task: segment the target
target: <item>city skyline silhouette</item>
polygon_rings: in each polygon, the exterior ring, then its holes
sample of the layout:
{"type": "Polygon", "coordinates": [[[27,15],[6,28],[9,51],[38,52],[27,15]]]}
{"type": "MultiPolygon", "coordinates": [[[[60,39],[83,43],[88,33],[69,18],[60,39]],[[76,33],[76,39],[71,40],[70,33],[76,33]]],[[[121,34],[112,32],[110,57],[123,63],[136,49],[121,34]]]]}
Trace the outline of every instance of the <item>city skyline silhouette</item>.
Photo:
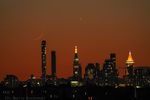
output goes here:
{"type": "Polygon", "coordinates": [[[108,58],[110,53],[116,53],[117,59],[117,67],[119,70],[119,75],[124,75],[124,69],[126,65],[126,61],[128,56],[128,52],[131,51],[135,62],[135,66],[149,66],[150,64],[149,60],[150,50],[149,42],[150,32],[149,26],[150,22],[149,6],[150,2],[147,0],[135,0],[137,1],[125,0],[118,1],[110,0],[97,0],[93,1],[89,0],[76,0],[72,1],[68,0],[59,0],[55,1],[51,0],[45,1],[36,0],[28,1],[22,1],[2,0],[0,3],[1,8],[0,9],[1,14],[0,19],[0,42],[1,46],[0,53],[0,68],[1,66],[0,75],[0,81],[4,78],[6,74],[13,74],[18,76],[22,80],[28,79],[31,74],[33,74],[37,77],[41,77],[41,62],[40,45],[41,41],[45,39],[47,42],[47,73],[51,75],[51,63],[50,56],[51,50],[55,50],[57,53],[57,73],[58,77],[64,77],[66,78],[72,75],[72,70],[74,54],[74,46],[77,45],[79,50],[79,56],[82,69],[84,69],[88,63],[93,63],[97,62],[102,65],[107,57],[108,58]]]}

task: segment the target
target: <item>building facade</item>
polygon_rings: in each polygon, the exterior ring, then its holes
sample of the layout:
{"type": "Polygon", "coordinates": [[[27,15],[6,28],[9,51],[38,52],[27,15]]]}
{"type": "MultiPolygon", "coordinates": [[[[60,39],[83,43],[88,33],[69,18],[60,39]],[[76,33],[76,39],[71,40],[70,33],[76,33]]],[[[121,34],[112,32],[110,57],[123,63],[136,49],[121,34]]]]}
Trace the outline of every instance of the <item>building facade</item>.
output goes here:
{"type": "Polygon", "coordinates": [[[46,41],[44,39],[41,44],[41,52],[42,66],[42,77],[41,75],[43,83],[47,82],[46,81],[46,41]]]}

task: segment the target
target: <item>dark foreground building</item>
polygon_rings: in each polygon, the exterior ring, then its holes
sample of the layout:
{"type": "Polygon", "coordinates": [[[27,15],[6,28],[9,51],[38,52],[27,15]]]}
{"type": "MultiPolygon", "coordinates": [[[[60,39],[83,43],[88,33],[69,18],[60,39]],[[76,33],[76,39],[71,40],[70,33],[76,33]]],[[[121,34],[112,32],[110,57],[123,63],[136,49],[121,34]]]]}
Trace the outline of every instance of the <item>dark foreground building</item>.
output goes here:
{"type": "Polygon", "coordinates": [[[150,89],[148,88],[143,88],[125,87],[120,87],[116,88],[112,87],[108,87],[90,86],[72,87],[68,85],[61,85],[59,86],[51,86],[33,87],[28,86],[26,87],[19,87],[15,88],[1,87],[0,90],[0,100],[107,100],[105,99],[114,100],[123,100],[121,99],[130,100],[149,100],[150,98],[150,89]]]}
{"type": "Polygon", "coordinates": [[[53,81],[56,77],[56,51],[51,51],[51,71],[53,79],[53,81]]]}

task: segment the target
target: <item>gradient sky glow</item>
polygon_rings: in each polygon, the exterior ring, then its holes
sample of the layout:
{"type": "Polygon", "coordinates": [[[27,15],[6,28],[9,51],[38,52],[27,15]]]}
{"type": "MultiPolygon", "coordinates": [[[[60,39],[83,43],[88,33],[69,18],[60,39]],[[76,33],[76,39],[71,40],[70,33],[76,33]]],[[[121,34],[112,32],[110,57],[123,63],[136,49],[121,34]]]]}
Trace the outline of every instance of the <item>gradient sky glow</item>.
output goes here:
{"type": "Polygon", "coordinates": [[[58,77],[68,77],[72,75],[72,70],[74,54],[74,46],[77,45],[78,47],[79,59],[83,70],[87,63],[92,63],[99,62],[102,66],[104,59],[108,58],[111,52],[115,52],[117,55],[117,66],[119,69],[120,75],[124,74],[125,61],[126,61],[128,55],[128,51],[131,50],[135,61],[136,66],[144,65],[150,66],[150,46],[149,42],[150,34],[150,0],[0,0],[0,55],[0,81],[4,78],[6,74],[14,74],[20,77],[18,79],[26,79],[33,73],[36,77],[40,77],[41,73],[41,50],[40,46],[42,38],[47,40],[47,74],[51,74],[50,55],[51,50],[56,50],[57,62],[57,73],[58,77]]]}

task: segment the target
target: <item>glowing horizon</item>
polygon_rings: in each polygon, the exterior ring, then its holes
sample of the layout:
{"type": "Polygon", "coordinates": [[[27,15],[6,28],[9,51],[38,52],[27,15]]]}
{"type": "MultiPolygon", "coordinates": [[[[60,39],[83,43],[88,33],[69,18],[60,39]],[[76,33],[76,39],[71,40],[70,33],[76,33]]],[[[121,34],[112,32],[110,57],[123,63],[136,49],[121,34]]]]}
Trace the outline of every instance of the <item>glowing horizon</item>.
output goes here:
{"type": "Polygon", "coordinates": [[[47,74],[51,74],[51,68],[50,51],[54,49],[57,53],[57,77],[68,77],[72,75],[72,71],[74,56],[74,47],[76,44],[79,48],[78,52],[81,65],[82,65],[83,73],[85,68],[88,63],[95,63],[97,62],[101,64],[101,69],[105,59],[109,58],[109,54],[113,52],[117,53],[117,69],[119,69],[119,75],[121,76],[125,74],[124,71],[126,67],[126,62],[129,49],[134,53],[135,66],[149,66],[150,64],[149,58],[150,52],[149,40],[150,34],[150,15],[149,11],[150,7],[150,1],[146,0],[136,0],[136,2],[131,0],[76,0],[48,0],[44,1],[38,0],[0,0],[0,14],[1,12],[0,21],[0,43],[1,47],[0,52],[0,80],[4,78],[6,74],[13,74],[17,75],[21,79],[27,79],[32,73],[36,76],[41,76],[41,47],[40,45],[42,40],[47,40],[47,74]]]}

